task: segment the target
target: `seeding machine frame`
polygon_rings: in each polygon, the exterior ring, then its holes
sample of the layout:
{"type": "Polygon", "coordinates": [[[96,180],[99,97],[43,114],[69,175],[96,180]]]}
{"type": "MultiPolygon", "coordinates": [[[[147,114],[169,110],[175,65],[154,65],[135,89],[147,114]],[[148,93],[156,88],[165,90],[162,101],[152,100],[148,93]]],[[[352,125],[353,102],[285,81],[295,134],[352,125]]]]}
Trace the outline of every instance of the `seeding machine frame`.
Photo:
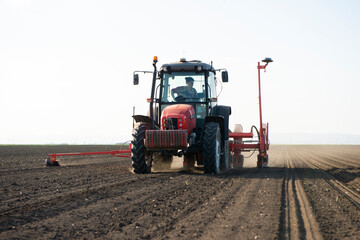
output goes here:
{"type": "MultiPolygon", "coordinates": [[[[264,58],[262,66],[259,61],[257,66],[258,72],[259,113],[260,123],[259,130],[253,125],[250,132],[244,132],[238,130],[233,132],[229,130],[228,135],[228,141],[226,145],[222,143],[222,155],[230,154],[226,169],[233,167],[242,167],[244,159],[244,157],[241,153],[245,151],[254,151],[258,150],[258,156],[257,167],[268,167],[268,156],[267,151],[269,148],[269,124],[263,124],[262,117],[261,89],[260,74],[260,69],[266,71],[267,64],[274,61],[270,58],[264,58]],[[254,138],[253,128],[257,131],[258,140],[243,140],[247,138],[252,139],[254,138]]],[[[163,138],[165,130],[169,132],[166,134],[185,134],[185,140],[186,148],[183,147],[178,151],[159,149],[159,146],[152,149],[149,144],[151,143],[150,139],[146,139],[145,134],[141,141],[149,147],[146,154],[151,153],[158,152],[164,155],[171,153],[175,156],[183,156],[187,154],[187,149],[191,150],[191,130],[189,136],[183,132],[186,130],[173,129],[163,130],[155,130],[164,126],[164,122],[160,123],[160,115],[155,116],[154,109],[154,104],[159,104],[159,99],[154,98],[155,90],[155,81],[161,79],[162,72],[158,72],[156,67],[157,57],[154,57],[153,65],[155,71],[134,71],[134,85],[137,85],[139,80],[136,72],[153,73],[153,79],[151,97],[148,101],[150,102],[150,116],[134,115],[133,118],[139,124],[143,122],[148,124],[147,136],[152,138],[157,135],[151,135],[151,131],[160,133],[163,138]],[[158,124],[157,129],[154,123],[157,116],[158,118],[158,124]]],[[[137,146],[133,146],[134,141],[130,144],[128,149],[111,151],[95,152],[67,153],[51,153],[45,161],[45,166],[60,166],[59,161],[56,157],[69,156],[104,155],[133,158],[134,173],[149,173],[149,169],[141,171],[134,166],[134,155],[138,154],[136,150],[137,146]]],[[[222,126],[222,134],[224,134],[224,117],[219,114],[212,116],[210,113],[206,115],[206,123],[213,122],[222,126]]],[[[213,69],[212,65],[208,70],[202,68],[210,65],[203,64],[199,61],[191,62],[184,60],[180,62],[194,64],[195,68],[201,71],[219,71],[213,69]]],[[[218,168],[207,168],[205,160],[205,173],[219,173],[218,168]]],[[[228,82],[228,75],[227,71],[222,71],[223,82],[228,82]]],[[[218,106],[225,109],[230,108],[229,112],[225,119],[227,123],[226,127],[228,127],[228,119],[232,108],[224,106],[218,106]]],[[[176,65],[167,64],[162,65],[162,71],[170,68],[176,65]]],[[[212,99],[206,99],[207,104],[213,102],[217,102],[217,99],[212,99]]],[[[201,154],[203,150],[200,145],[197,151],[201,154]]],[[[205,159],[198,158],[198,165],[205,159]]],[[[185,106],[183,102],[177,105],[185,106]]],[[[184,168],[187,163],[184,159],[184,168]]],[[[175,135],[172,135],[170,139],[173,139],[175,135]]],[[[205,141],[201,138],[201,142],[205,141]]],[[[150,168],[152,163],[150,160],[150,168]]],[[[217,107],[215,104],[213,108],[217,107]]]]}

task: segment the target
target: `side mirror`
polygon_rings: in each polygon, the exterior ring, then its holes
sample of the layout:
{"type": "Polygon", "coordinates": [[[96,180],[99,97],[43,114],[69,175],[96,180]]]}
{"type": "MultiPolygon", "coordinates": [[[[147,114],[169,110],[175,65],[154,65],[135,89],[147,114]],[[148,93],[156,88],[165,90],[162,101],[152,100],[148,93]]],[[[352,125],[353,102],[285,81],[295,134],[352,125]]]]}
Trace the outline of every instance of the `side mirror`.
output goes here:
{"type": "Polygon", "coordinates": [[[134,85],[138,85],[139,83],[139,78],[138,74],[134,74],[133,79],[133,83],[134,85]]]}
{"type": "Polygon", "coordinates": [[[222,74],[222,82],[228,82],[228,72],[227,71],[223,71],[222,74]]]}

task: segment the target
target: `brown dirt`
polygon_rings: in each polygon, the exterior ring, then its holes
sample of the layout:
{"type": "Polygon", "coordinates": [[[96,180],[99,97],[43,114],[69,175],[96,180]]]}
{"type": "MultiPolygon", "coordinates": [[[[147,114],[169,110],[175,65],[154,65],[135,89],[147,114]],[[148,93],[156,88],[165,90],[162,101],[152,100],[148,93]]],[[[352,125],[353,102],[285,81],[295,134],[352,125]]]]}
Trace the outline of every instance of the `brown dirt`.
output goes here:
{"type": "Polygon", "coordinates": [[[62,167],[43,168],[43,163],[48,153],[118,150],[118,146],[0,146],[0,239],[50,238],[153,239],[319,239],[360,239],[360,198],[359,194],[360,146],[271,146],[269,169],[257,169],[255,156],[245,159],[244,169],[234,169],[225,174],[216,175],[205,175],[197,171],[189,172],[177,171],[159,172],[147,175],[135,175],[130,170],[131,163],[129,159],[104,156],[70,157],[60,158],[62,167]]]}

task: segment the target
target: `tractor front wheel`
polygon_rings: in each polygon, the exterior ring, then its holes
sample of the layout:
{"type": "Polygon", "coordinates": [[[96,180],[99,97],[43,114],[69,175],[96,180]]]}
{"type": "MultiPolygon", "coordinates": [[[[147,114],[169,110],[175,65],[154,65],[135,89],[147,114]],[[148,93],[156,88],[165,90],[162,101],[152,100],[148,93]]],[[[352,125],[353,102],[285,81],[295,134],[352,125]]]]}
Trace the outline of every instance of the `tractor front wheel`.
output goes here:
{"type": "Polygon", "coordinates": [[[132,158],[132,165],[135,173],[141,174],[150,173],[151,171],[151,156],[146,154],[146,149],[144,143],[145,135],[145,131],[151,128],[149,123],[140,122],[142,123],[137,123],[133,131],[133,140],[131,141],[132,147],[131,151],[132,153],[131,160],[132,158]]]}
{"type": "Polygon", "coordinates": [[[204,172],[207,173],[211,173],[218,174],[220,171],[221,148],[221,136],[220,127],[219,123],[213,122],[207,122],[204,129],[203,146],[203,150],[204,172]]]}

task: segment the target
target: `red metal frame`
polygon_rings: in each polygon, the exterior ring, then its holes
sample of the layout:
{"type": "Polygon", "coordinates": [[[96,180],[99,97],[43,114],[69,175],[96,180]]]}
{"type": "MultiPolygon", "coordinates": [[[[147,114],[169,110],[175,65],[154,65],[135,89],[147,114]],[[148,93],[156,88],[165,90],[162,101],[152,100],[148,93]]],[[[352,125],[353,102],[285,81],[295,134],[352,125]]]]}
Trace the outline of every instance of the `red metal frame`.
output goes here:
{"type": "Polygon", "coordinates": [[[53,153],[48,155],[49,158],[51,158],[51,164],[53,164],[57,161],[57,157],[62,156],[74,156],[93,155],[109,155],[119,157],[131,157],[131,150],[129,149],[127,150],[116,150],[112,151],[96,152],[90,152],[72,153],[53,153]]]}
{"type": "MultiPolygon", "coordinates": [[[[269,64],[267,63],[264,65],[260,65],[260,62],[258,62],[258,67],[257,65],[258,73],[258,78],[259,96],[259,105],[260,123],[260,133],[259,131],[260,137],[260,142],[259,151],[261,156],[267,156],[267,149],[265,135],[265,129],[263,128],[262,115],[262,110],[261,91],[260,74],[260,70],[263,69],[266,71],[266,66],[269,64]]],[[[268,127],[268,124],[267,125],[268,127]]]]}
{"type": "Polygon", "coordinates": [[[231,132],[233,133],[229,133],[229,137],[232,138],[253,138],[253,133],[251,132],[247,133],[241,132],[233,132],[235,133],[231,132]]]}
{"type": "Polygon", "coordinates": [[[229,138],[233,138],[234,140],[229,142],[229,148],[231,152],[235,155],[239,155],[243,151],[248,151],[252,149],[258,149],[260,157],[261,165],[267,164],[267,157],[268,159],[267,151],[269,148],[268,132],[269,125],[267,122],[266,128],[263,127],[262,114],[261,87],[260,74],[260,70],[263,69],[266,71],[267,64],[261,66],[259,61],[257,67],[258,71],[258,81],[259,103],[259,113],[260,123],[259,134],[259,138],[258,142],[252,143],[247,142],[242,140],[245,138],[253,138],[253,133],[251,132],[229,133],[229,138]]]}

